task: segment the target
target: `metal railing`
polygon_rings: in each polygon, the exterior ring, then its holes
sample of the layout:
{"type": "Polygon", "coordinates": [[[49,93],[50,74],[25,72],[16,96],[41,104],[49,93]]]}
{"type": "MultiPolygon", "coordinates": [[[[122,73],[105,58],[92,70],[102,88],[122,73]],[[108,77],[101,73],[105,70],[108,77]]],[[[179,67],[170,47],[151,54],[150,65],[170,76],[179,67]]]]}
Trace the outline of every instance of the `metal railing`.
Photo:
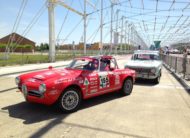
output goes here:
{"type": "Polygon", "coordinates": [[[164,64],[168,67],[173,71],[178,74],[183,76],[184,79],[185,77],[189,79],[190,77],[190,58],[187,58],[185,64],[184,63],[184,58],[182,57],[177,56],[173,55],[163,55],[162,53],[161,58],[164,64]]]}

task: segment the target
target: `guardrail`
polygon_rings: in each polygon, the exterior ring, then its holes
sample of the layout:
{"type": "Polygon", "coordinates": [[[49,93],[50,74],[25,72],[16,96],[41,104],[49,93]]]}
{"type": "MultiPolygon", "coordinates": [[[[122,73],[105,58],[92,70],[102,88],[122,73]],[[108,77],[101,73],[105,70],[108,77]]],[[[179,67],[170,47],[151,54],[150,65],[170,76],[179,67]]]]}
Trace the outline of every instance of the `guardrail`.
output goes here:
{"type": "Polygon", "coordinates": [[[179,57],[174,55],[163,55],[162,53],[161,58],[165,65],[167,65],[170,69],[176,73],[181,74],[179,75],[183,75],[183,78],[188,78],[189,80],[190,76],[190,58],[187,58],[185,64],[184,63],[184,59],[183,57],[179,57]]]}

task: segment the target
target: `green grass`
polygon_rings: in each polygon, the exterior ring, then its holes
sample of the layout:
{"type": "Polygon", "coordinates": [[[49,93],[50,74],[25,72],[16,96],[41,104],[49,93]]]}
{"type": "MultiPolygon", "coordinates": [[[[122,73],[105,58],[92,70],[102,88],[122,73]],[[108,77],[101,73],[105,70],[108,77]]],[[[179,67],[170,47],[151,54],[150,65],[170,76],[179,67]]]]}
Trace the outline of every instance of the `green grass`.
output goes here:
{"type": "MultiPolygon", "coordinates": [[[[46,54],[47,55],[37,54],[10,54],[9,58],[7,60],[3,58],[4,56],[4,54],[2,53],[0,53],[0,66],[16,65],[30,64],[33,63],[48,63],[49,61],[48,55],[46,54]]],[[[56,61],[61,61],[68,60],[73,58],[73,55],[69,54],[58,54],[60,55],[56,55],[56,61]]]]}

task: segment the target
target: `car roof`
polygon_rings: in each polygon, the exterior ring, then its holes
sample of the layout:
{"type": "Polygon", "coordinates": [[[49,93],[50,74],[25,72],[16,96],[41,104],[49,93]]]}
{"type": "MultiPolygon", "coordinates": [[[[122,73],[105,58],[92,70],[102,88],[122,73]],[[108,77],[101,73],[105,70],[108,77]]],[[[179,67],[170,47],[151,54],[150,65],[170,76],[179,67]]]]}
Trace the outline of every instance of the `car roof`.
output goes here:
{"type": "Polygon", "coordinates": [[[159,54],[159,51],[147,50],[138,50],[134,51],[134,54],[159,54]]]}

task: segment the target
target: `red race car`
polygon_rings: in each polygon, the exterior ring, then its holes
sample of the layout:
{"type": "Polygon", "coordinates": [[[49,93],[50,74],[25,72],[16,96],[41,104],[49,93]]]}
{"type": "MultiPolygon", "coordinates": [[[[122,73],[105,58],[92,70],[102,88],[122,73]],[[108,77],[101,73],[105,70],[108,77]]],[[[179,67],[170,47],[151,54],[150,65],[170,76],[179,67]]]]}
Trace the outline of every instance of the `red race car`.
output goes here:
{"type": "Polygon", "coordinates": [[[94,57],[82,57],[74,59],[68,67],[61,69],[57,69],[50,67],[46,70],[24,74],[19,76],[15,78],[16,83],[18,87],[25,97],[26,101],[31,102],[39,103],[49,105],[54,104],[56,101],[63,112],[71,112],[76,111],[79,107],[82,100],[85,99],[101,95],[107,93],[117,91],[124,95],[128,95],[132,92],[133,86],[135,79],[135,71],[128,69],[119,69],[116,61],[114,57],[110,56],[96,56],[94,57]]]}

